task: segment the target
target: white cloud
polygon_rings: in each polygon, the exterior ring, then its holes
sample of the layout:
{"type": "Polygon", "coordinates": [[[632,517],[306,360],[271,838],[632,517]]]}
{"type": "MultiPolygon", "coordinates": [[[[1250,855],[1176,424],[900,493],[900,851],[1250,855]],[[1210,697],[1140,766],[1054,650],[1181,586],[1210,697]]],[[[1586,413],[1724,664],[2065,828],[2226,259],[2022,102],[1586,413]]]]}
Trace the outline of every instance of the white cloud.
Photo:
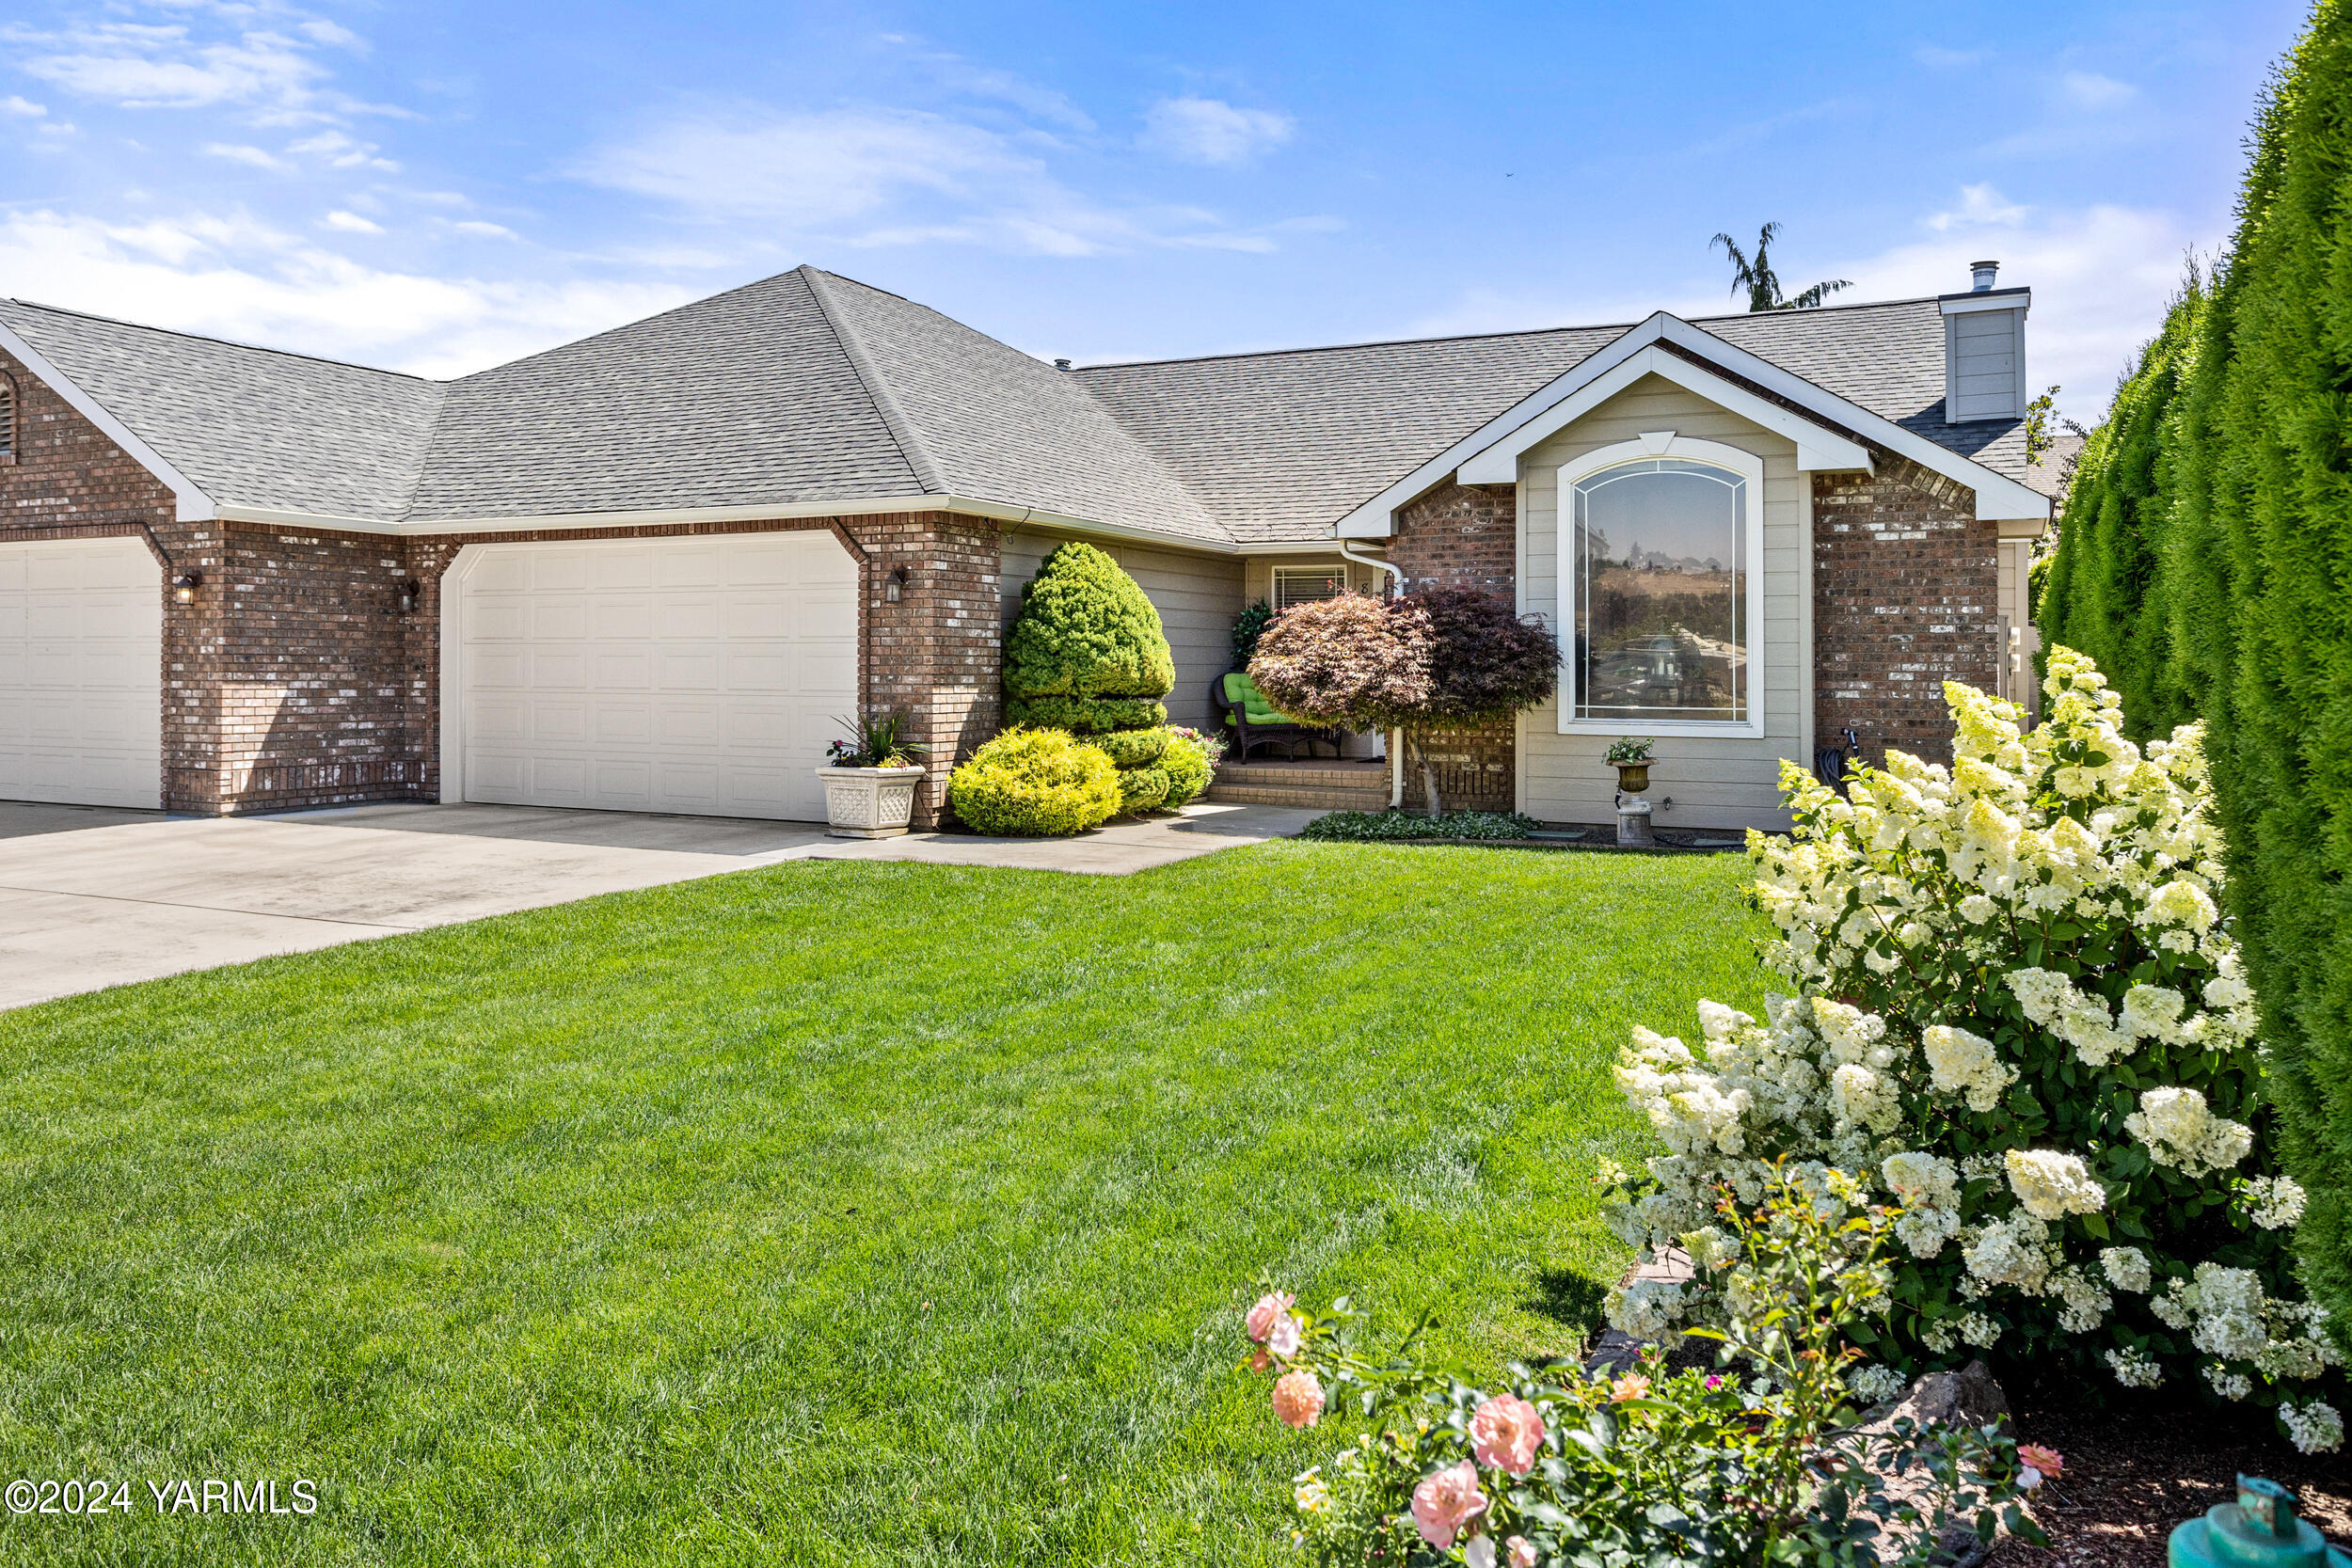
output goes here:
{"type": "Polygon", "coordinates": [[[1293,118],[1274,111],[1240,108],[1220,100],[1186,97],[1160,100],[1146,112],[1142,145],[1182,161],[1211,166],[1239,165],[1290,139],[1295,130],[1293,118]]]}
{"type": "Polygon", "coordinates": [[[45,106],[15,95],[0,98],[0,113],[13,117],[38,118],[46,115],[45,106]]]}
{"type": "Polygon", "coordinates": [[[474,236],[514,239],[518,238],[515,231],[501,225],[479,220],[460,220],[450,225],[453,231],[474,236]]]}
{"type": "Polygon", "coordinates": [[[196,43],[183,26],[106,24],[78,30],[55,42],[55,52],[28,54],[19,63],[27,73],[82,96],[113,101],[131,107],[207,107],[229,104],[260,104],[288,111],[309,109],[328,72],[290,39],[272,33],[246,33],[232,42],[196,43]]]}
{"type": "Polygon", "coordinates": [[[2061,95],[2070,104],[2083,109],[2099,110],[2114,107],[2132,101],[2138,94],[2136,87],[2095,72],[2075,71],[2064,73],[2058,83],[2061,95]]]}
{"type": "Polygon", "coordinates": [[[792,241],[817,233],[850,245],[969,244],[1029,254],[1084,256],[1145,246],[1271,249],[1271,230],[1236,231],[1204,210],[1187,207],[1113,208],[1083,197],[1054,178],[1040,156],[996,131],[924,112],[845,108],[823,112],[704,114],[660,123],[634,140],[609,145],[578,161],[570,172],[586,182],[664,201],[713,223],[756,223],[767,236],[792,241]]]}
{"type": "Polygon", "coordinates": [[[381,226],[354,213],[337,209],[328,213],[321,221],[323,227],[339,231],[364,234],[380,234],[385,231],[381,226]]]}
{"type": "Polygon", "coordinates": [[[2010,203],[1989,185],[1965,188],[1960,207],[1921,220],[1925,237],[1821,269],[1855,280],[1844,300],[1885,299],[1959,292],[1969,287],[1968,262],[1988,257],[2001,261],[2000,284],[2030,286],[2035,293],[2027,328],[2028,370],[2035,390],[2055,383],[2063,387],[2058,402],[2065,411],[2089,424],[2103,412],[2132,353],[2158,330],[2166,304],[2179,285],[2186,254],[2214,247],[2219,235],[2198,232],[2175,212],[2107,204],[2049,209],[2010,203]]]}
{"type": "Polygon", "coordinates": [[[200,150],[205,155],[276,172],[289,171],[293,166],[264,150],[251,145],[213,142],[205,144],[200,150]]]}
{"type": "Polygon", "coordinates": [[[370,268],[243,214],[157,219],[133,227],[110,225],[85,215],[36,211],[0,216],[0,274],[20,297],[183,329],[436,375],[456,374],[501,362],[683,303],[692,292],[658,284],[433,277],[370,268]]]}
{"type": "Polygon", "coordinates": [[[341,131],[326,130],[290,144],[286,150],[289,153],[314,156],[338,168],[369,167],[387,172],[398,171],[399,164],[380,156],[375,144],[358,141],[341,131]]]}

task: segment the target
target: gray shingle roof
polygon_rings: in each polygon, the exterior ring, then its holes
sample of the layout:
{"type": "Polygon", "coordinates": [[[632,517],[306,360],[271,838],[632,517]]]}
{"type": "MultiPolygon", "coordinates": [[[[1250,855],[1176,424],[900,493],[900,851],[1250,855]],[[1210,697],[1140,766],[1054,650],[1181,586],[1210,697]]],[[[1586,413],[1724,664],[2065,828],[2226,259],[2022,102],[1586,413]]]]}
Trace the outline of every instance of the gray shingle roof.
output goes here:
{"type": "MultiPolygon", "coordinates": [[[[925,307],[806,266],[448,384],[1,300],[0,318],[220,503],[420,525],[512,516],[955,496],[1092,519],[1198,543],[1258,545],[1325,538],[1337,518],[1627,331],[1615,325],[1057,370],[925,307]]],[[[1693,325],[1999,472],[2027,481],[2022,422],[1942,423],[1943,325],[1934,299],[1696,320],[1693,325]]]]}
{"type": "Polygon", "coordinates": [[[415,377],[1,299],[0,319],[157,451],[217,499],[229,497],[249,505],[391,521],[404,516],[420,474],[425,445],[444,399],[444,386],[415,377]]]}
{"type": "MultiPolygon", "coordinates": [[[[1344,514],[1629,330],[1628,324],[1080,368],[1073,373],[1176,470],[1237,538],[1251,543],[1320,537],[1344,514]]],[[[1695,319],[1691,324],[2010,478],[2026,478],[2022,420],[1950,426],[1943,422],[1944,326],[1935,299],[1695,319]]]]}
{"type": "Polygon", "coordinates": [[[852,499],[921,493],[925,488],[802,272],[795,270],[451,383],[447,408],[431,444],[410,521],[852,499]]]}

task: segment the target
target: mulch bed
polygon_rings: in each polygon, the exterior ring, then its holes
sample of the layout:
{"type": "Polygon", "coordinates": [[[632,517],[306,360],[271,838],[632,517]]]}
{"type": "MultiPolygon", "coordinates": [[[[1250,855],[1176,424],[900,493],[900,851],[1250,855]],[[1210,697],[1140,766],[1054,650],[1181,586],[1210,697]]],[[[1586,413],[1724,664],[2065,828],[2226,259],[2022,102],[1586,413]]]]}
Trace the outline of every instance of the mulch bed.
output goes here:
{"type": "Polygon", "coordinates": [[[2054,1544],[2048,1550],[2006,1538],[1994,1550],[1987,1568],[2158,1568],[2167,1561],[2167,1542],[2173,1527],[2233,1497],[2237,1474],[2265,1476],[2296,1491],[2297,1511],[2339,1546],[2352,1546],[2352,1462],[2343,1453],[2303,1456],[2271,1431],[2266,1412],[2259,1421],[2213,1408],[2040,1408],[2026,1399],[2011,1420],[2019,1439],[2057,1449],[2065,1460],[2065,1476],[2038,1492],[2032,1512],[2054,1544]]]}

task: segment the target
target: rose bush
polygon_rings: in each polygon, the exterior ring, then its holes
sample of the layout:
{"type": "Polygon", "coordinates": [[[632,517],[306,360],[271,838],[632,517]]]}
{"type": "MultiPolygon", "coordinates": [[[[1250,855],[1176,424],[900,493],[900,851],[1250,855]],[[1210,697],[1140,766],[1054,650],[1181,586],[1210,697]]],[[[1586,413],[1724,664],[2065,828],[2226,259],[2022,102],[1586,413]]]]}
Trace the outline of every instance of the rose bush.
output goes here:
{"type": "Polygon", "coordinates": [[[1252,1370],[1276,1372],[1270,1403],[1293,1429],[1318,1425],[1354,1404],[1374,1425],[1332,1460],[1295,1478],[1298,1540],[1320,1562],[1359,1568],[1402,1568],[1458,1562],[1469,1568],[1654,1568],[1666,1564],[1925,1564],[1950,1527],[1990,1539],[1999,1525],[2042,1543],[2017,1502],[2060,1462],[2042,1449],[2029,1469],[2004,1428],[1917,1427],[1901,1418],[1871,1430],[1853,1430],[1851,1332],[1885,1307],[1886,1273],[1878,1258],[1893,1216],[1860,1207],[1861,1187],[1844,1175],[1768,1171],[1761,1211],[1723,1198],[1720,1220],[1743,1257],[1717,1373],[1669,1372],[1654,1351],[1626,1373],[1512,1367],[1506,1387],[1484,1389],[1431,1364],[1421,1349],[1423,1325],[1377,1365],[1352,1348],[1359,1319],[1343,1298],[1324,1314],[1300,1311],[1290,1294],[1269,1291],[1247,1314],[1252,1370]]]}
{"type": "Polygon", "coordinates": [[[2021,734],[2017,708],[1956,682],[1945,688],[1957,730],[1950,769],[1890,752],[1886,770],[1855,768],[1845,798],[1786,763],[1781,785],[1796,827],[1789,839],[1750,833],[1754,901],[1778,929],[1764,957],[1794,992],[1768,998],[1765,1021],[1702,1002],[1700,1048],[1638,1029],[1616,1079],[1669,1146],[1614,1217],[1629,1242],[1689,1251],[1699,1277],[1671,1291],[1637,1287],[1613,1298],[1613,1319],[1632,1333],[1726,1321],[1738,1247],[1707,1221],[1708,1195],[1724,1182],[1752,1200],[1773,1160],[1863,1172],[1884,1200],[1901,1206],[1893,1312],[1876,1352],[1906,1371],[1982,1350],[2012,1365],[2083,1366],[2134,1387],[2198,1374],[2218,1395],[2277,1404],[2284,1429],[2303,1447],[2330,1446],[2341,1423],[2311,1385],[2339,1362],[2321,1307],[2299,1299],[2287,1245],[2303,1193],[2278,1170],[2263,1101],[2255,1003],[2216,895],[2225,875],[2197,726],[2141,751],[2123,736],[2119,700],[2087,658],[2061,647],[2049,655],[2045,722],[2021,734]]]}

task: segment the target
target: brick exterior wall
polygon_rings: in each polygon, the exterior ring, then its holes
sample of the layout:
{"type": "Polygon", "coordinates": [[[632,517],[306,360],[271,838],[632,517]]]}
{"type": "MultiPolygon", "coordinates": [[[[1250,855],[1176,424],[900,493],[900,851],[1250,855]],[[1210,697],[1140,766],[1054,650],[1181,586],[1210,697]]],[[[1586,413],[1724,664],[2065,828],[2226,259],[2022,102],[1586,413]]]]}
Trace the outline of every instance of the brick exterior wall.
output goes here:
{"type": "MultiPolygon", "coordinates": [[[[395,536],[216,522],[179,524],[170,491],[20,364],[0,354],[18,398],[18,462],[0,465],[0,542],[127,535],[145,537],[156,553],[164,630],[162,797],[167,810],[210,816],[372,801],[438,799],[440,578],[465,543],[829,529],[861,562],[861,702],[870,711],[904,711],[941,772],[999,726],[999,537],[995,523],[939,512],[639,529],[395,536]],[[168,578],[191,570],[203,578],[195,605],[170,603],[168,578]],[[398,593],[411,579],[421,586],[416,611],[400,613],[398,593]],[[886,602],[887,578],[899,567],[908,573],[898,604],[886,602]]],[[[919,824],[935,823],[945,798],[944,776],[928,784],[916,805],[919,824]]]]}
{"type": "Polygon", "coordinates": [[[1999,674],[1997,524],[1975,520],[1972,490],[1891,453],[1878,451],[1876,474],[1813,475],[1813,524],[1817,745],[1838,745],[1843,728],[1856,730],[1864,760],[1878,765],[1890,746],[1935,762],[1950,763],[1951,731],[1941,685],[1954,679],[1994,690],[1999,674]]]}
{"type": "MultiPolygon", "coordinates": [[[[1467,586],[1516,600],[1517,542],[1516,492],[1510,486],[1465,486],[1448,483],[1400,511],[1387,558],[1403,572],[1406,593],[1436,586],[1467,586]]],[[[1438,772],[1440,801],[1447,809],[1512,810],[1516,803],[1516,722],[1508,720],[1431,732],[1422,741],[1438,772]]],[[[1406,804],[1426,810],[1426,791],[1419,771],[1407,757],[1406,804]]]]}

